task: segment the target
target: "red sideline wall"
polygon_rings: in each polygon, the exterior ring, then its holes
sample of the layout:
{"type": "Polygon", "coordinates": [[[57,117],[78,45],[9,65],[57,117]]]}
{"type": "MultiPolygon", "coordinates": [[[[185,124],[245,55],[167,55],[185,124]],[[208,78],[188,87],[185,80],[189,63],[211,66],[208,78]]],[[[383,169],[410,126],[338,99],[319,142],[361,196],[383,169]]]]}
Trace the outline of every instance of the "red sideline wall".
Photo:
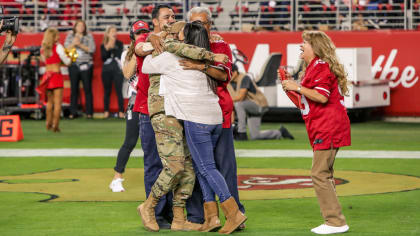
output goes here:
{"type": "MultiPolygon", "coordinates": [[[[374,31],[352,32],[331,31],[327,33],[332,39],[337,47],[372,47],[372,61],[376,74],[376,78],[388,79],[391,83],[391,105],[385,109],[386,115],[391,116],[420,116],[420,83],[419,81],[420,61],[417,56],[420,55],[420,31],[374,31]]],[[[236,44],[236,47],[243,51],[251,61],[257,44],[270,44],[270,52],[279,52],[283,53],[282,65],[286,64],[286,47],[288,43],[301,43],[301,32],[266,32],[262,33],[220,33],[225,40],[231,44],[236,44]]],[[[102,41],[102,33],[93,33],[97,46],[97,50],[94,56],[94,69],[93,88],[94,106],[95,112],[103,112],[103,90],[101,76],[101,70],[102,62],[100,56],[100,45],[102,41]]],[[[19,47],[35,45],[40,45],[42,38],[42,34],[19,34],[17,41],[15,45],[19,47]]],[[[111,111],[117,111],[117,99],[113,91],[110,107],[111,111]]],[[[129,42],[128,34],[122,34],[117,37],[127,45],[129,42]]],[[[65,34],[61,34],[61,42],[64,42],[65,34]]],[[[68,88],[67,92],[65,100],[68,100],[68,88]]],[[[3,36],[0,40],[1,43],[4,38],[3,36]]]]}
{"type": "MultiPolygon", "coordinates": [[[[103,112],[104,105],[103,96],[104,93],[101,75],[103,63],[101,59],[100,46],[102,43],[103,37],[103,33],[93,33],[94,39],[96,43],[96,50],[93,57],[94,62],[94,69],[92,81],[92,88],[94,108],[94,112],[103,112]]],[[[35,46],[40,46],[42,41],[43,35],[42,33],[37,33],[35,34],[19,34],[14,46],[20,47],[35,46]]],[[[65,80],[63,98],[63,103],[70,103],[70,85],[68,80],[68,76],[65,76],[65,80]]],[[[116,94],[114,88],[111,93],[110,106],[110,112],[118,112],[118,103],[116,94]]],[[[122,34],[117,36],[119,40],[121,40],[125,44],[129,44],[130,42],[128,34],[122,34]]],[[[60,33],[60,43],[64,44],[66,33],[60,33]]],[[[84,100],[85,102],[83,88],[80,89],[81,99],[84,107],[84,100]]],[[[3,42],[4,36],[0,37],[0,42],[3,42]]],[[[125,104],[128,102],[126,100],[125,104]]]]}

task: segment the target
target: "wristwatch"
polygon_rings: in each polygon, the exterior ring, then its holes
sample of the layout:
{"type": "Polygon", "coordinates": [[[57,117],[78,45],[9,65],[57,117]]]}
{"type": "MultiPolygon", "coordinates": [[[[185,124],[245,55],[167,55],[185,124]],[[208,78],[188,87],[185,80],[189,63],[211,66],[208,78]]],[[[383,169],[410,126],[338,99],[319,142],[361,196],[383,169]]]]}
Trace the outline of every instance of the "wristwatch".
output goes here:
{"type": "Polygon", "coordinates": [[[302,87],[303,86],[299,85],[297,91],[297,92],[301,93],[301,89],[302,87]]]}

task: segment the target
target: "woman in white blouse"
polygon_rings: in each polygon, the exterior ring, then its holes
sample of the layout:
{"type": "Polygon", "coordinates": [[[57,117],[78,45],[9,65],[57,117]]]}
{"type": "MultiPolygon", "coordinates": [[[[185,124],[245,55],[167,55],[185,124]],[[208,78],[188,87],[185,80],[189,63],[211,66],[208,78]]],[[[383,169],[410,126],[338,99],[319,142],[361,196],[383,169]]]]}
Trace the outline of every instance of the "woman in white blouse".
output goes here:
{"type": "MultiPolygon", "coordinates": [[[[147,56],[143,65],[142,72],[146,74],[161,74],[159,95],[164,96],[165,111],[166,115],[175,117],[180,120],[184,120],[184,128],[188,146],[192,155],[195,171],[202,189],[205,202],[215,202],[215,194],[217,194],[227,220],[223,228],[218,232],[225,233],[231,233],[241,224],[246,221],[246,216],[239,211],[236,202],[229,191],[224,178],[216,168],[213,154],[214,148],[222,130],[222,112],[218,101],[218,97],[215,93],[216,83],[203,72],[195,70],[183,70],[179,63],[182,58],[168,52],[164,52],[157,57],[147,56]]],[[[184,43],[190,44],[210,50],[210,45],[207,31],[200,23],[187,23],[184,28],[179,34],[179,40],[184,40],[184,43]]],[[[205,228],[206,231],[213,231],[221,227],[218,216],[215,216],[211,219],[206,217],[205,228]]]]}

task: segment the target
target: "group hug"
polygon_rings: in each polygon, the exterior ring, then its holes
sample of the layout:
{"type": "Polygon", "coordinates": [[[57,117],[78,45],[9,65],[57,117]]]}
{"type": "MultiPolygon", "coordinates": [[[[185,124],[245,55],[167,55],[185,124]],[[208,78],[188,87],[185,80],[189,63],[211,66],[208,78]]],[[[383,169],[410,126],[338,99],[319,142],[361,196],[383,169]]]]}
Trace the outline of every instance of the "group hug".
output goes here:
{"type": "MultiPolygon", "coordinates": [[[[174,12],[168,5],[156,5],[152,13],[153,28],[143,21],[137,20],[130,27],[130,47],[124,52],[116,41],[115,26],[107,29],[102,50],[104,63],[120,65],[122,75],[128,81],[130,98],[125,116],[126,122],[126,134],[124,143],[119,151],[115,168],[115,175],[110,185],[112,192],[125,192],[122,184],[126,164],[139,138],[144,155],[144,184],[147,199],[138,206],[137,211],[146,230],[156,232],[160,230],[215,232],[228,234],[245,229],[246,216],[244,206],[240,201],[237,183],[237,171],[232,124],[235,105],[228,87],[232,79],[232,54],[228,44],[217,34],[211,32],[212,18],[210,10],[204,7],[194,7],[188,12],[186,21],[176,21],[174,12]],[[222,225],[219,206],[226,220],[222,225]]],[[[297,83],[286,71],[286,79],[281,82],[285,92],[294,92],[299,94],[302,103],[300,107],[313,151],[313,159],[311,175],[324,222],[310,231],[317,234],[343,233],[349,230],[335,191],[334,172],[334,161],[340,147],[350,146],[350,124],[343,101],[348,92],[346,74],[336,55],[334,44],[326,34],[320,31],[305,31],[302,35],[303,40],[300,57],[304,65],[297,83]]],[[[47,129],[58,129],[59,116],[63,86],[63,79],[59,68],[62,63],[77,67],[80,74],[85,74],[86,64],[72,64],[64,49],[76,48],[80,55],[91,54],[93,46],[89,47],[90,39],[83,22],[77,22],[74,27],[73,36],[68,39],[67,48],[59,43],[59,35],[54,28],[46,29],[41,51],[48,75],[45,88],[48,99],[47,112],[47,129]]],[[[294,138],[284,128],[274,135],[294,138]]],[[[258,103],[250,93],[249,103],[258,103]]],[[[239,81],[238,92],[242,89],[239,81]]]]}

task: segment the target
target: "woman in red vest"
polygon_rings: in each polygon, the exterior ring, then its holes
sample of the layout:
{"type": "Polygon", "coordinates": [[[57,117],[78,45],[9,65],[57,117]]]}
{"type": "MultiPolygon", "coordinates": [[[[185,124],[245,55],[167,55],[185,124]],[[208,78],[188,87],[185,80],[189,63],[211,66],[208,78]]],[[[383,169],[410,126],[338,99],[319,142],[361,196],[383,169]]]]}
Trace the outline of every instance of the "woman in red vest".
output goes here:
{"type": "Polygon", "coordinates": [[[300,57],[304,62],[304,67],[300,77],[302,82],[299,84],[290,79],[282,81],[282,86],[285,91],[295,91],[301,94],[301,112],[303,117],[314,154],[311,175],[314,187],[320,206],[324,220],[324,224],[310,230],[317,234],[329,234],[346,232],[349,228],[347,224],[335,191],[334,170],[333,168],[335,157],[340,147],[351,145],[350,130],[350,122],[344,104],[344,99],[343,95],[347,95],[348,91],[346,74],[343,65],[339,63],[335,50],[335,46],[329,37],[324,33],[320,31],[305,31],[302,36],[303,40],[300,57]]]}
{"type": "Polygon", "coordinates": [[[68,65],[71,63],[71,59],[66,55],[64,47],[58,42],[60,38],[58,30],[54,28],[49,28],[45,31],[41,48],[41,58],[45,64],[46,71],[42,79],[40,87],[37,90],[42,93],[46,93],[47,100],[46,115],[46,128],[55,132],[60,132],[59,125],[63,91],[63,75],[61,74],[60,67],[63,64],[68,65]]]}

